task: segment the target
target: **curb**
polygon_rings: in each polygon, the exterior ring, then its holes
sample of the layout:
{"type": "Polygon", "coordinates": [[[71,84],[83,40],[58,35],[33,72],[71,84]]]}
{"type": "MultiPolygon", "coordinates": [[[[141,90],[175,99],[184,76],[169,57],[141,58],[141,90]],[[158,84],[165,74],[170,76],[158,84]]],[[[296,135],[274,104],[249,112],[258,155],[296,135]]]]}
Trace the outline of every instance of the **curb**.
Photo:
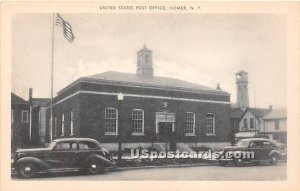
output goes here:
{"type": "MultiPolygon", "coordinates": [[[[173,165],[157,166],[144,166],[128,167],[122,167],[108,168],[109,171],[115,172],[129,170],[147,169],[162,168],[183,168],[190,167],[207,166],[211,166],[217,164],[214,162],[210,163],[206,163],[194,164],[183,164],[173,165]]],[[[13,170],[11,173],[11,175],[17,175],[17,172],[13,170]]]]}
{"type": "Polygon", "coordinates": [[[216,164],[214,163],[202,163],[200,164],[183,164],[173,165],[157,166],[145,166],[129,167],[118,167],[110,169],[112,171],[118,171],[131,170],[144,169],[161,168],[184,168],[189,167],[206,166],[210,166],[216,164]]]}

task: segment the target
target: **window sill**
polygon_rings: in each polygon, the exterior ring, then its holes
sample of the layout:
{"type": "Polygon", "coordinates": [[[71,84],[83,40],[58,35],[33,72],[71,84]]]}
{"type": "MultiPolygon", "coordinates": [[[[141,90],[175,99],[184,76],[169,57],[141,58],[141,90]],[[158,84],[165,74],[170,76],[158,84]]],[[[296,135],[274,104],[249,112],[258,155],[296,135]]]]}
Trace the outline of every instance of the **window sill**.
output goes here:
{"type": "Polygon", "coordinates": [[[206,136],[216,136],[216,134],[206,134],[206,136]]]}
{"type": "Polygon", "coordinates": [[[144,136],[146,134],[142,133],[132,133],[132,136],[144,136]]]}
{"type": "Polygon", "coordinates": [[[116,136],[120,134],[116,133],[106,133],[103,135],[112,136],[116,136]]]}
{"type": "Polygon", "coordinates": [[[185,133],[185,136],[197,136],[193,133],[185,133]]]}

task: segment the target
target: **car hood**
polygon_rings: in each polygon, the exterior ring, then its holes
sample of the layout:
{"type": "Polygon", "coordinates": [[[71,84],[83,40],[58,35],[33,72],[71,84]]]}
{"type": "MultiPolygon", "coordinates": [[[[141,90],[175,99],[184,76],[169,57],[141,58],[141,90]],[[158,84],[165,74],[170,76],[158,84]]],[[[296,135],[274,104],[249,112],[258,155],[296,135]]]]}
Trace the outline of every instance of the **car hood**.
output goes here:
{"type": "Polygon", "coordinates": [[[51,151],[51,148],[35,148],[33,149],[23,149],[17,150],[17,153],[42,153],[51,151]]]}
{"type": "Polygon", "coordinates": [[[245,146],[230,146],[232,147],[227,147],[223,150],[226,151],[230,151],[241,150],[245,150],[248,148],[245,146]]]}

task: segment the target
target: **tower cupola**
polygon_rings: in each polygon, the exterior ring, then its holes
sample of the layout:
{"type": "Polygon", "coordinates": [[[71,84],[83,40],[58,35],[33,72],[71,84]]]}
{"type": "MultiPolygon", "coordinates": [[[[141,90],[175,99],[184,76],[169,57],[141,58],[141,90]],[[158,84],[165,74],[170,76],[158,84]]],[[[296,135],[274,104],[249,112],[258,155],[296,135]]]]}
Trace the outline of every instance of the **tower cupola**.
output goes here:
{"type": "Polygon", "coordinates": [[[147,77],[151,77],[153,76],[153,72],[152,51],[149,49],[144,45],[144,46],[141,50],[137,52],[137,75],[145,76],[147,77]]]}
{"type": "Polygon", "coordinates": [[[244,71],[240,71],[236,73],[236,77],[237,91],[237,103],[238,107],[243,108],[247,108],[249,107],[248,82],[248,73],[244,71]]]}

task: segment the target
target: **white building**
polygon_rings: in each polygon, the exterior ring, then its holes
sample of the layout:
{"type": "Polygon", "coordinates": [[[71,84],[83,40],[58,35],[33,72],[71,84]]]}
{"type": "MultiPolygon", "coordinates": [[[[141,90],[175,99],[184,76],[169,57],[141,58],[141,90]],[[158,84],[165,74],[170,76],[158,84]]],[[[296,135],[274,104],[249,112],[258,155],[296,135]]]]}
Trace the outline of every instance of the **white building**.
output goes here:
{"type": "Polygon", "coordinates": [[[278,110],[273,110],[264,117],[263,118],[264,124],[264,128],[262,132],[270,139],[272,140],[276,140],[280,142],[286,143],[287,137],[287,116],[286,109],[276,109],[278,110]]]}

